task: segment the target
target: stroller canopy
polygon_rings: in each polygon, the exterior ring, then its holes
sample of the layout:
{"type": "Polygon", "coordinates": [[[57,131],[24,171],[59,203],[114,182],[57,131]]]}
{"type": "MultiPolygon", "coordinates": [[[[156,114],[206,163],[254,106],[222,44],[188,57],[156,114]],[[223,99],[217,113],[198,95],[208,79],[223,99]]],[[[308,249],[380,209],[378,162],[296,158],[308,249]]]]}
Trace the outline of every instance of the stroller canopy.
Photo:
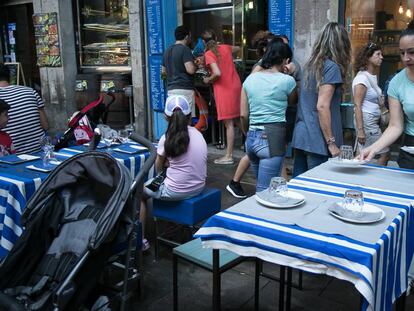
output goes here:
{"type": "MultiPolygon", "coordinates": [[[[129,200],[130,189],[132,181],[128,170],[109,155],[99,152],[87,152],[73,157],[60,165],[51,173],[28,203],[22,217],[22,223],[25,227],[24,232],[0,267],[0,289],[27,288],[22,291],[31,302],[37,303],[55,290],[82,257],[88,252],[99,254],[102,248],[108,248],[106,241],[114,241],[121,234],[127,234],[132,231],[136,212],[129,200]]],[[[16,292],[12,289],[13,296],[21,295],[21,289],[16,292]]],[[[95,258],[94,265],[98,266],[95,258]]]]}

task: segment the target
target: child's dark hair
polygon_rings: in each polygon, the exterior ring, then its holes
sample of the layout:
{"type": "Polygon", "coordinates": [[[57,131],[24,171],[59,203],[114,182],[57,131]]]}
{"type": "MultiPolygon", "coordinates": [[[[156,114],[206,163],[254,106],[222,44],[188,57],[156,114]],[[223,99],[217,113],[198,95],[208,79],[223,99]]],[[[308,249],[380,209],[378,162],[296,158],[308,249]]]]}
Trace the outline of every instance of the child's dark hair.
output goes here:
{"type": "Polygon", "coordinates": [[[11,108],[9,104],[7,104],[4,100],[0,99],[0,114],[4,112],[5,111],[9,110],[11,108]]]}
{"type": "Polygon", "coordinates": [[[275,65],[281,65],[285,59],[291,59],[293,54],[291,49],[288,45],[284,43],[282,39],[277,37],[271,40],[266,47],[266,51],[262,59],[262,68],[270,68],[275,65]]]}
{"type": "Polygon", "coordinates": [[[412,20],[407,26],[407,28],[401,32],[400,36],[400,40],[403,37],[407,36],[411,36],[412,34],[414,37],[414,20],[412,20]]]}
{"type": "Polygon", "coordinates": [[[176,108],[173,113],[171,117],[168,117],[168,127],[165,136],[165,142],[164,147],[165,151],[165,155],[172,158],[177,157],[183,154],[187,151],[190,140],[188,130],[189,119],[191,116],[191,114],[187,116],[181,110],[176,108]]]}
{"type": "Polygon", "coordinates": [[[10,80],[10,72],[9,68],[5,65],[1,63],[0,64],[0,81],[5,81],[9,82],[10,80]]]}

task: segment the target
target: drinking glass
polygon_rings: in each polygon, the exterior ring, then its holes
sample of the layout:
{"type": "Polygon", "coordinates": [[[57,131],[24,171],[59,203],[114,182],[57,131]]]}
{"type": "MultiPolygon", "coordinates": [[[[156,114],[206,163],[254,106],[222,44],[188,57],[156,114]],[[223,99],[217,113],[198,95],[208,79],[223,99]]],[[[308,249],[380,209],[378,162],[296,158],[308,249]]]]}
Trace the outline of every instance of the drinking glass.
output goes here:
{"type": "Polygon", "coordinates": [[[119,130],[118,133],[118,138],[121,143],[127,143],[129,138],[129,132],[126,130],[119,130]]]}
{"type": "Polygon", "coordinates": [[[357,190],[346,190],[344,195],[343,202],[343,207],[348,210],[352,212],[352,214],[356,217],[361,217],[363,212],[363,207],[364,203],[363,194],[361,191],[357,190]]]}
{"type": "Polygon", "coordinates": [[[340,160],[352,160],[354,157],[353,153],[353,149],[352,146],[348,145],[342,145],[340,148],[340,160]]]}
{"type": "Polygon", "coordinates": [[[272,177],[270,183],[269,187],[269,191],[272,195],[277,196],[282,196],[286,197],[287,195],[288,189],[286,180],[282,177],[272,177]]]}

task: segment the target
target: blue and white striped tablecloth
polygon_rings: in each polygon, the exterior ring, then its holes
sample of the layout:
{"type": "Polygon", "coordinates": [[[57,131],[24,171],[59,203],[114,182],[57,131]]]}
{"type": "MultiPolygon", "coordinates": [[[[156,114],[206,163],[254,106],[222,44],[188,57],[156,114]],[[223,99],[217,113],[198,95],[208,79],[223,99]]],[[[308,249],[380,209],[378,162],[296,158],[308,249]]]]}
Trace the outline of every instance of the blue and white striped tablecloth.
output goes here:
{"type": "MultiPolygon", "coordinates": [[[[36,161],[14,165],[0,164],[0,260],[6,256],[13,246],[21,234],[23,229],[20,224],[20,218],[27,202],[37,189],[48,174],[31,170],[25,167],[31,164],[36,163],[36,161]]],[[[130,170],[131,176],[136,176],[141,168],[145,160],[149,156],[148,152],[132,154],[128,154],[116,152],[112,152],[111,155],[126,166],[130,170]]],[[[76,146],[74,147],[61,149],[57,154],[57,159],[63,161],[74,155],[86,151],[86,146],[76,146]]],[[[148,175],[153,176],[153,168],[148,175]]]]}
{"type": "MultiPolygon", "coordinates": [[[[318,213],[310,213],[306,229],[295,223],[280,222],[270,208],[267,216],[255,217],[247,205],[245,214],[236,205],[211,217],[195,235],[201,238],[205,247],[231,250],[243,256],[257,257],[269,262],[292,267],[315,273],[324,274],[352,282],[365,299],[361,310],[392,310],[392,304],[407,288],[407,274],[413,257],[414,247],[414,209],[411,205],[414,200],[414,190],[412,185],[398,191],[390,191],[364,185],[357,185],[339,180],[335,181],[314,177],[306,177],[302,175],[289,182],[289,188],[309,196],[319,195],[321,201],[334,198],[340,200],[346,189],[358,189],[363,191],[366,202],[388,209],[398,209],[395,217],[385,219],[383,233],[376,237],[372,237],[371,242],[361,242],[362,238],[358,239],[358,227],[370,225],[351,224],[339,221],[332,217],[332,221],[337,221],[342,228],[338,232],[351,232],[347,234],[337,234],[331,231],[325,232],[323,224],[315,220],[316,225],[312,226],[312,217],[317,217],[318,213]]],[[[390,171],[367,167],[373,175],[386,174],[390,171]]],[[[326,176],[319,167],[313,170],[314,176],[326,176]]],[[[308,211],[310,207],[305,205],[291,212],[296,214],[301,210],[308,211]]],[[[340,174],[358,174],[354,171],[344,172],[340,174]]],[[[250,201],[252,205],[258,203],[250,201]]],[[[286,209],[283,213],[290,213],[286,209]]]]}

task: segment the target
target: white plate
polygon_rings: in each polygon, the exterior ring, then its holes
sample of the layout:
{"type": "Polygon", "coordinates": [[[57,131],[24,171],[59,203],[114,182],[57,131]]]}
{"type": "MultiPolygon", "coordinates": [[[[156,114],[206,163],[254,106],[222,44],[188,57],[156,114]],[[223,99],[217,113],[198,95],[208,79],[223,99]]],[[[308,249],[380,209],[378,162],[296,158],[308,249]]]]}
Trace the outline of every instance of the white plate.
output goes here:
{"type": "Polygon", "coordinates": [[[263,205],[268,206],[266,207],[280,208],[284,209],[285,208],[292,208],[300,205],[305,202],[305,197],[301,194],[300,193],[288,190],[288,197],[295,199],[300,199],[301,201],[296,203],[296,204],[291,205],[287,205],[283,204],[284,205],[275,204],[277,203],[267,201],[262,199],[256,195],[255,196],[256,201],[263,205]]]}
{"type": "Polygon", "coordinates": [[[366,203],[364,203],[364,205],[363,209],[368,212],[376,212],[381,211],[381,217],[375,220],[361,220],[350,218],[344,217],[337,214],[331,211],[330,212],[331,215],[337,218],[347,222],[365,224],[369,223],[373,223],[383,220],[386,215],[384,211],[380,208],[374,205],[366,203]]]}
{"type": "Polygon", "coordinates": [[[340,159],[336,157],[337,158],[331,158],[329,159],[329,163],[331,163],[335,165],[335,166],[346,167],[357,167],[361,165],[366,163],[366,161],[361,161],[357,159],[347,160],[340,160],[340,159]]]}
{"type": "Polygon", "coordinates": [[[401,147],[401,149],[411,154],[414,154],[414,146],[405,146],[401,147]]]}

